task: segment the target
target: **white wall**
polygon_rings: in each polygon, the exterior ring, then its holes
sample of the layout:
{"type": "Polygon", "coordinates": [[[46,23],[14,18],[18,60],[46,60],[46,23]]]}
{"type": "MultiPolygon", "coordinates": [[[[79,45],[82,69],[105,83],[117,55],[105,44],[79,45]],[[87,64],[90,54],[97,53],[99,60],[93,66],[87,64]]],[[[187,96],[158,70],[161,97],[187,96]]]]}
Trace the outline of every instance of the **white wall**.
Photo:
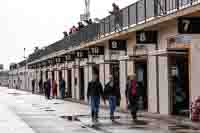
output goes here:
{"type": "Polygon", "coordinates": [[[200,59],[199,61],[200,57],[200,35],[193,35],[192,38],[191,50],[190,67],[190,79],[191,77],[190,81],[191,85],[190,84],[191,92],[191,99],[192,101],[196,98],[194,97],[200,96],[200,77],[199,79],[200,71],[200,59]]]}
{"type": "MultiPolygon", "coordinates": [[[[154,113],[158,112],[157,111],[157,103],[158,105],[157,97],[157,81],[156,66],[156,56],[148,56],[147,65],[147,78],[148,82],[147,80],[148,88],[148,111],[154,113]]],[[[149,47],[148,50],[150,52],[154,50],[155,50],[155,44],[152,45],[148,44],[149,47]]]]}

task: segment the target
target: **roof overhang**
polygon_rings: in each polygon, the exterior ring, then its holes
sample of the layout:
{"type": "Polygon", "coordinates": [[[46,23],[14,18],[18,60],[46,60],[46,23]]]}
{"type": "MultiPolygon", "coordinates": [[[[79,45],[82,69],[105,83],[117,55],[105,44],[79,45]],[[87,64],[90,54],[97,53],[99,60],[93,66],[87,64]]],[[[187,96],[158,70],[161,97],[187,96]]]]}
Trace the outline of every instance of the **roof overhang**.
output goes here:
{"type": "Polygon", "coordinates": [[[166,48],[168,49],[160,50],[156,50],[152,52],[149,53],[149,56],[170,56],[177,55],[175,56],[183,55],[187,55],[188,53],[188,49],[173,48],[166,48]]]}

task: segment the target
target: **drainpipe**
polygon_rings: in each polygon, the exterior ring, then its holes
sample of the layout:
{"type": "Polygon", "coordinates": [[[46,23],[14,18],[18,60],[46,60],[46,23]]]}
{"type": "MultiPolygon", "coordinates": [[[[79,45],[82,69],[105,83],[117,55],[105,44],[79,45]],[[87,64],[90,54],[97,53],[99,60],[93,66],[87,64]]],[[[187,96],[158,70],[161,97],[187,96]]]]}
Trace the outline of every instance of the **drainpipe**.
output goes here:
{"type": "MultiPolygon", "coordinates": [[[[159,66],[158,57],[156,54],[156,80],[157,92],[156,90],[157,94],[157,113],[160,113],[160,108],[159,110],[160,106],[159,103],[160,105],[159,98],[159,66]]],[[[156,42],[156,50],[160,49],[158,47],[158,42],[156,42]]]]}

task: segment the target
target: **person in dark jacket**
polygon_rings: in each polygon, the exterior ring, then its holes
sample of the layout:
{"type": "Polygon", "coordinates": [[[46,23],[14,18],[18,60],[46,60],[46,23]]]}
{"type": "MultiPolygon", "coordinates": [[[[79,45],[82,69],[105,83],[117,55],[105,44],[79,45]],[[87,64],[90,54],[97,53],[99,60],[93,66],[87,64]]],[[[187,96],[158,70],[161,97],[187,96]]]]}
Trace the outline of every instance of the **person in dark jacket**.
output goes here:
{"type": "Polygon", "coordinates": [[[44,80],[40,79],[39,84],[39,88],[41,95],[43,92],[43,81],[44,80]]]}
{"type": "Polygon", "coordinates": [[[49,79],[47,79],[44,83],[45,95],[47,99],[50,99],[51,89],[51,80],[49,79]]]}
{"type": "Polygon", "coordinates": [[[65,97],[65,79],[64,81],[62,77],[61,80],[59,82],[59,86],[61,97],[61,99],[64,99],[65,97]]]}
{"type": "Polygon", "coordinates": [[[95,74],[93,75],[93,79],[90,83],[89,81],[87,93],[88,102],[89,101],[91,105],[91,112],[92,122],[98,122],[99,104],[100,106],[100,97],[101,95],[103,99],[104,99],[102,86],[100,82],[97,77],[97,74],[95,74]]]}
{"type": "Polygon", "coordinates": [[[126,93],[126,99],[128,107],[128,109],[130,110],[134,123],[137,119],[137,117],[138,103],[137,92],[136,85],[137,83],[135,79],[135,75],[130,75],[128,78],[128,80],[125,93],[126,93]]]}
{"type": "Polygon", "coordinates": [[[110,118],[113,122],[114,120],[114,113],[116,109],[117,102],[117,98],[120,92],[116,84],[116,83],[113,78],[111,74],[109,78],[110,80],[106,85],[104,90],[104,94],[107,98],[108,97],[110,112],[110,118]]]}
{"type": "Polygon", "coordinates": [[[32,93],[36,92],[35,91],[35,79],[33,79],[32,82],[32,93]]]}

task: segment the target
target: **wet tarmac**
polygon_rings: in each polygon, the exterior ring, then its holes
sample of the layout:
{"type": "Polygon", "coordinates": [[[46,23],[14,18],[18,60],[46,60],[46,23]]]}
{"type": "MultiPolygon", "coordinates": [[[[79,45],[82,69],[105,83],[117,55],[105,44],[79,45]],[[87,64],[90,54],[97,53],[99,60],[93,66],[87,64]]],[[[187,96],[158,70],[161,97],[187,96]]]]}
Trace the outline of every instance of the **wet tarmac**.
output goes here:
{"type": "MultiPolygon", "coordinates": [[[[106,110],[102,110],[100,114],[99,121],[97,124],[92,124],[91,120],[88,106],[69,102],[56,99],[50,100],[46,100],[43,96],[35,95],[30,94],[19,91],[10,91],[12,90],[7,91],[0,88],[0,103],[5,105],[29,126],[33,129],[35,133],[96,133],[155,133],[200,133],[200,128],[190,126],[186,124],[166,120],[152,119],[154,118],[139,117],[138,121],[133,123],[129,114],[124,114],[116,113],[115,122],[111,122],[109,118],[109,112],[106,110]]],[[[0,128],[1,131],[1,125],[0,128]]]]}

